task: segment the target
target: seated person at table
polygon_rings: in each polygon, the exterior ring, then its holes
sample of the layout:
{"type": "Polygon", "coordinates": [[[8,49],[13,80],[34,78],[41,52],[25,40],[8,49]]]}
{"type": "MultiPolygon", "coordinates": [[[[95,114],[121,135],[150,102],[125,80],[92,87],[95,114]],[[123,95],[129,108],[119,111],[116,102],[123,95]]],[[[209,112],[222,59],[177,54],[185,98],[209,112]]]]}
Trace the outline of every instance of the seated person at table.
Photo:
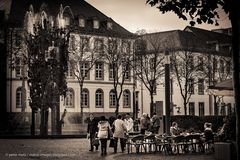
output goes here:
{"type": "Polygon", "coordinates": [[[170,128],[170,133],[173,137],[174,136],[180,135],[180,130],[177,123],[175,122],[173,122],[171,127],[170,128]]]}
{"type": "Polygon", "coordinates": [[[205,141],[210,141],[214,139],[214,137],[212,129],[212,124],[210,123],[205,123],[204,126],[205,130],[204,128],[204,133],[205,141]]]}

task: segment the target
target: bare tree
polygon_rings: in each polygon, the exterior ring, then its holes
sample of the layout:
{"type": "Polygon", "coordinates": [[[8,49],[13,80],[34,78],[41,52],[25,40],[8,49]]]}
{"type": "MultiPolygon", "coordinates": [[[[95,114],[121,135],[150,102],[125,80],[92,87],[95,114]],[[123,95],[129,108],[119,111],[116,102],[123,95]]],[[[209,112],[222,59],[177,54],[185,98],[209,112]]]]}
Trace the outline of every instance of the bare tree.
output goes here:
{"type": "MultiPolygon", "coordinates": [[[[231,74],[232,68],[231,61],[231,57],[223,56],[219,56],[220,52],[214,52],[216,53],[206,55],[206,61],[205,61],[202,63],[204,67],[203,70],[202,69],[205,79],[207,79],[208,86],[213,86],[217,84],[217,83],[231,78],[232,76],[232,72],[231,74]]],[[[210,101],[210,103],[212,103],[212,96],[214,105],[215,115],[219,114],[218,113],[217,108],[217,96],[215,95],[209,95],[210,101]]],[[[212,104],[210,104],[211,107],[212,104]]]]}
{"type": "Polygon", "coordinates": [[[70,38],[70,45],[69,49],[70,55],[69,60],[69,64],[71,71],[77,79],[80,87],[80,105],[82,122],[83,124],[83,101],[82,97],[83,91],[83,86],[86,79],[89,79],[89,74],[94,65],[99,58],[98,49],[98,45],[92,45],[94,37],[84,36],[80,36],[76,34],[72,34],[70,38]]]}
{"type": "Polygon", "coordinates": [[[134,69],[135,73],[140,80],[148,90],[150,95],[151,100],[150,105],[150,114],[152,115],[153,112],[154,96],[156,94],[156,90],[157,86],[161,83],[160,78],[163,77],[164,73],[164,55],[162,52],[162,47],[160,37],[156,34],[148,34],[150,35],[145,35],[139,38],[136,42],[135,49],[135,53],[134,57],[135,61],[134,69]]]}
{"type": "Polygon", "coordinates": [[[131,79],[131,73],[132,53],[131,46],[132,41],[131,39],[123,38],[124,39],[119,38],[109,37],[107,40],[106,44],[104,46],[104,53],[103,57],[105,61],[109,68],[109,79],[113,81],[113,89],[115,97],[113,98],[116,100],[116,104],[112,104],[117,106],[115,111],[116,117],[119,113],[119,104],[123,91],[123,87],[126,81],[130,81],[131,79]]]}
{"type": "Polygon", "coordinates": [[[183,50],[185,51],[174,52],[171,56],[171,61],[172,71],[173,75],[176,80],[179,87],[181,96],[183,100],[184,112],[185,115],[187,115],[187,104],[188,104],[191,97],[194,92],[194,84],[198,83],[195,81],[195,77],[196,79],[198,73],[197,71],[198,67],[196,66],[194,66],[193,59],[193,52],[188,50],[183,50]]]}
{"type": "MultiPolygon", "coordinates": [[[[191,40],[191,39],[187,33],[186,34],[182,34],[183,38],[182,39],[182,43],[183,45],[178,48],[173,48],[169,50],[171,50],[170,61],[171,69],[173,77],[173,79],[177,82],[183,102],[184,112],[185,115],[187,115],[187,104],[188,104],[191,97],[194,94],[195,90],[194,85],[198,83],[199,82],[195,79],[198,78],[202,78],[203,76],[202,70],[201,67],[203,67],[203,63],[197,63],[198,57],[199,57],[203,58],[203,62],[205,56],[202,54],[198,54],[195,52],[197,49],[195,42],[191,40]]],[[[170,39],[169,39],[167,43],[174,47],[174,41],[170,39]]]]}

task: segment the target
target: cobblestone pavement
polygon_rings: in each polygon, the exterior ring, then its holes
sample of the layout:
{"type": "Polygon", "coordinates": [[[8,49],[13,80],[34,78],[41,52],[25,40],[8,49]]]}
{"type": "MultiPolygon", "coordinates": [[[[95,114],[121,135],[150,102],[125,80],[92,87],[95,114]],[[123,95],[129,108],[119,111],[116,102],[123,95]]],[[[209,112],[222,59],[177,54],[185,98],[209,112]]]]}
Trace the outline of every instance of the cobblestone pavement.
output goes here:
{"type": "Polygon", "coordinates": [[[139,154],[141,155],[134,154],[120,153],[114,154],[112,148],[108,148],[108,153],[105,157],[101,157],[100,151],[96,151],[92,152],[89,151],[89,143],[87,139],[0,139],[0,160],[50,160],[61,160],[59,159],[68,160],[96,160],[100,159],[113,160],[144,160],[199,160],[214,160],[214,154],[206,155],[207,154],[201,155],[189,155],[167,156],[157,153],[155,154],[139,154]]]}

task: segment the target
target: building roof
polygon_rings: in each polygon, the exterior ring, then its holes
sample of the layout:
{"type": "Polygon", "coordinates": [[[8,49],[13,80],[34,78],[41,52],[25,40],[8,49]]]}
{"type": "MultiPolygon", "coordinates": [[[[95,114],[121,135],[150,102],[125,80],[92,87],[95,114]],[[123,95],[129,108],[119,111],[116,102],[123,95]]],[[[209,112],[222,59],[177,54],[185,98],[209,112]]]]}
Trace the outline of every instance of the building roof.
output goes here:
{"type": "Polygon", "coordinates": [[[231,43],[231,37],[225,34],[218,33],[202,29],[187,26],[183,31],[179,30],[173,30],[171,31],[152,33],[139,36],[148,41],[147,46],[147,50],[150,51],[156,50],[156,46],[158,49],[158,51],[171,50],[190,50],[196,52],[204,53],[208,53],[226,56],[230,56],[229,51],[229,47],[231,43]],[[216,51],[216,44],[220,44],[220,48],[219,51],[216,51]]]}
{"type": "Polygon", "coordinates": [[[188,31],[191,32],[197,36],[201,41],[210,42],[214,42],[214,41],[219,43],[220,44],[230,44],[231,42],[231,36],[224,34],[203,29],[189,26],[187,26],[184,30],[184,31],[188,31]]]}
{"type": "Polygon", "coordinates": [[[47,4],[48,8],[48,11],[47,11],[50,15],[57,16],[61,3],[63,7],[68,6],[70,7],[72,12],[74,16],[74,18],[80,17],[84,17],[86,21],[87,20],[90,20],[97,19],[101,22],[111,21],[113,24],[113,29],[109,30],[100,30],[94,29],[92,28],[91,30],[87,29],[83,29],[80,31],[87,33],[92,34],[90,33],[101,34],[105,34],[129,36],[133,36],[133,34],[121,26],[113,20],[105,15],[94,7],[88,3],[84,0],[12,0],[12,3],[10,13],[9,22],[16,27],[22,27],[23,25],[23,21],[26,11],[28,11],[31,4],[33,5],[34,12],[38,12],[40,8],[43,3],[47,4]]]}
{"type": "Polygon", "coordinates": [[[178,36],[178,32],[181,30],[175,30],[171,31],[159,32],[154,33],[146,34],[139,36],[141,38],[147,42],[147,50],[151,52],[152,51],[163,51],[167,48],[168,49],[177,49],[181,47],[181,41],[180,43],[178,36]]]}

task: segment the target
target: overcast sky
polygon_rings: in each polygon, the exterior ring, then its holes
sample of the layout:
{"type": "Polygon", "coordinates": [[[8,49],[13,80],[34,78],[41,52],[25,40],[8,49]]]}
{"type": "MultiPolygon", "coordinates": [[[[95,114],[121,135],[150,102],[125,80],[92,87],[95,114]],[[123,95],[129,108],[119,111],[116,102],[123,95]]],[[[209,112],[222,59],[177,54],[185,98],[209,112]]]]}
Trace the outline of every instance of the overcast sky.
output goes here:
{"type": "MultiPolygon", "coordinates": [[[[185,21],[179,18],[173,13],[161,14],[156,7],[151,7],[150,5],[146,5],[146,0],[85,0],[89,3],[115,21],[128,30],[134,33],[138,30],[145,29],[149,32],[163,31],[179,29],[181,30],[185,28],[189,23],[189,21],[185,21]]],[[[194,26],[201,28],[209,30],[219,28],[227,28],[231,26],[227,16],[221,8],[219,8],[218,11],[220,14],[219,26],[210,25],[204,24],[194,26]]],[[[9,8],[10,0],[0,0],[0,9],[9,8]]]]}
{"type": "MultiPolygon", "coordinates": [[[[145,29],[150,32],[159,31],[163,31],[179,29],[181,30],[185,28],[189,23],[189,21],[185,21],[179,18],[173,13],[161,14],[156,7],[152,7],[145,4],[146,0],[86,0],[86,1],[105,14],[110,17],[115,21],[125,28],[133,33],[140,29],[145,29]]],[[[227,16],[221,8],[219,8],[220,17],[219,26],[209,25],[205,24],[199,25],[194,26],[197,27],[209,30],[219,28],[227,28],[231,26],[227,16]]]]}

